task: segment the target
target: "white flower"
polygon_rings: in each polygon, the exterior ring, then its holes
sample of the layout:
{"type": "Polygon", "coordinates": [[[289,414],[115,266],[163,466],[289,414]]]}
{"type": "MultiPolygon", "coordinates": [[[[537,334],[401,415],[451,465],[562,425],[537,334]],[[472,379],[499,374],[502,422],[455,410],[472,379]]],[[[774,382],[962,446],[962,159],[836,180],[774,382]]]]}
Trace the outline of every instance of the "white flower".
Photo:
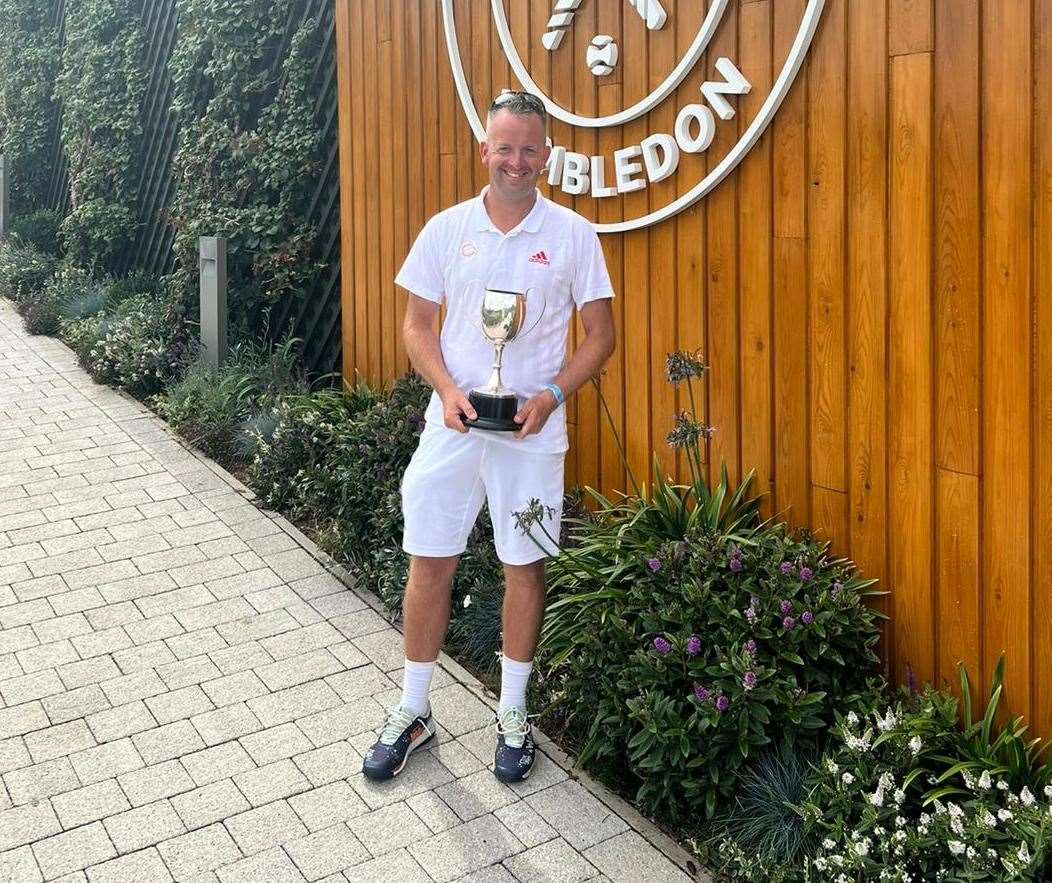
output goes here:
{"type": "Polygon", "coordinates": [[[905,831],[899,830],[895,832],[894,837],[899,842],[906,840],[906,835],[905,831]]]}
{"type": "Polygon", "coordinates": [[[999,809],[998,812],[998,818],[1002,821],[1006,821],[1010,820],[1014,817],[1011,811],[1006,809],[999,809]]]}
{"type": "Polygon", "coordinates": [[[992,828],[996,828],[997,824],[997,820],[995,816],[987,810],[983,818],[983,822],[987,827],[992,828]]]}
{"type": "Polygon", "coordinates": [[[920,736],[915,736],[909,741],[909,746],[914,755],[918,754],[924,745],[920,736]]]}
{"type": "Polygon", "coordinates": [[[1027,807],[1033,806],[1036,801],[1035,797],[1028,787],[1024,786],[1019,796],[1020,801],[1027,807]]]}
{"type": "Polygon", "coordinates": [[[879,807],[883,806],[884,799],[884,795],[882,790],[879,787],[876,792],[868,797],[869,802],[875,807],[879,807]]]}
{"type": "Polygon", "coordinates": [[[875,713],[875,718],[878,729],[882,732],[887,732],[894,728],[898,722],[892,710],[889,707],[886,717],[882,719],[878,713],[875,713]]]}
{"type": "Polygon", "coordinates": [[[919,834],[923,836],[928,834],[928,827],[925,825],[918,825],[917,830],[919,834]]]}
{"type": "Polygon", "coordinates": [[[849,772],[844,772],[841,778],[843,784],[848,785],[852,784],[854,781],[854,776],[849,772]]]}
{"type": "Polygon", "coordinates": [[[858,856],[863,857],[867,855],[869,851],[869,843],[868,838],[855,843],[853,849],[858,856]]]}
{"type": "Polygon", "coordinates": [[[983,790],[989,790],[992,785],[991,777],[988,771],[984,770],[978,780],[978,786],[983,790]]]}
{"type": "Polygon", "coordinates": [[[820,856],[813,860],[813,865],[817,871],[824,871],[827,869],[828,863],[825,858],[820,856]]]}
{"type": "Polygon", "coordinates": [[[1029,865],[1031,858],[1027,844],[1024,840],[1020,845],[1019,849],[1016,855],[1019,861],[1025,865],[1029,865]]]}
{"type": "Polygon", "coordinates": [[[996,786],[999,790],[1004,791],[1009,790],[1009,785],[1004,779],[999,779],[996,784],[996,786]]]}
{"type": "Polygon", "coordinates": [[[919,820],[921,824],[926,825],[930,824],[931,816],[927,813],[921,813],[919,820]]]}
{"type": "Polygon", "coordinates": [[[948,846],[951,852],[955,855],[959,855],[964,854],[966,848],[964,843],[954,840],[948,841],[948,846]]]}
{"type": "Polygon", "coordinates": [[[831,850],[835,848],[836,844],[832,839],[827,837],[823,840],[822,845],[826,850],[831,850]]]}
{"type": "Polygon", "coordinates": [[[964,814],[964,810],[958,805],[952,802],[947,805],[947,810],[954,819],[962,817],[964,814]]]}
{"type": "Polygon", "coordinates": [[[466,594],[463,600],[463,606],[466,610],[472,603],[471,594],[466,594]]]}
{"type": "Polygon", "coordinates": [[[834,774],[839,771],[839,767],[832,758],[826,758],[826,767],[829,772],[834,774]]]}
{"type": "Polygon", "coordinates": [[[906,819],[900,815],[897,815],[895,821],[896,827],[900,828],[906,826],[906,819]]]}
{"type": "Polygon", "coordinates": [[[959,836],[964,836],[964,826],[960,819],[955,817],[951,819],[950,827],[953,832],[959,836]]]}
{"type": "Polygon", "coordinates": [[[859,719],[857,715],[854,711],[850,711],[848,714],[846,719],[849,725],[853,727],[858,724],[859,719]]]}
{"type": "Polygon", "coordinates": [[[904,802],[905,798],[905,792],[901,789],[896,789],[893,796],[896,804],[900,805],[904,802]]]}
{"type": "Polygon", "coordinates": [[[1046,798],[1052,800],[1052,784],[1044,786],[1043,792],[1046,798]]]}

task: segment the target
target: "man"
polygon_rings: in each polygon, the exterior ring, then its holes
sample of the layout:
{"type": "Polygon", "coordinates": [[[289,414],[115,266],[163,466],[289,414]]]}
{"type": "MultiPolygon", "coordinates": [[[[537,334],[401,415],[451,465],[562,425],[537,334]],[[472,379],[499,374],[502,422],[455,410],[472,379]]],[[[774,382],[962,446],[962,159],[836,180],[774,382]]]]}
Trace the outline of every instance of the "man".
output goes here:
{"type": "Polygon", "coordinates": [[[411,364],[434,387],[419,445],[403,478],[404,549],[411,557],[403,608],[406,656],[401,701],[389,711],[379,738],[366,755],[362,770],[369,778],[383,780],[400,773],[413,750],[431,739],[435,732],[428,701],[430,683],[448,624],[452,576],[484,499],[488,501],[497,552],[504,569],[502,680],[494,774],[507,783],[527,778],[533,765],[534,743],[526,712],[526,690],[544,610],[544,556],[556,551],[538,529],[529,537],[516,530],[513,512],[523,510],[534,497],[546,508],[543,526],[549,536],[558,538],[563,494],[563,461],[568,444],[562,403],[601,367],[615,346],[610,299],[613,294],[598,238],[587,220],[543,197],[535,187],[551,152],[546,143],[546,110],[535,96],[504,91],[491,106],[480,154],[490,180],[480,196],[439,213],[424,226],[395,281],[409,293],[403,331],[411,364]],[[495,351],[477,328],[482,287],[528,292],[529,323],[535,320],[542,300],[546,306],[537,327],[504,350],[502,382],[525,400],[514,419],[522,428],[512,433],[467,429],[463,420],[477,418],[467,393],[488,381],[495,351]],[[564,366],[567,334],[575,305],[586,336],[564,366]],[[444,301],[448,312],[439,337],[439,308],[444,301]]]}

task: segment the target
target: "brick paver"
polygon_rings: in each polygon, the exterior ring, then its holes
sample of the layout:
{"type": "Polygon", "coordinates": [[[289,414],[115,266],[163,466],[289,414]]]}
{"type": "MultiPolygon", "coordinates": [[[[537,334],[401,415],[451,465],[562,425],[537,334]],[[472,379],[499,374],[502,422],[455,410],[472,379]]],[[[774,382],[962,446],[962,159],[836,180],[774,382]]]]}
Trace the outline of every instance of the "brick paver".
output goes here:
{"type": "Polygon", "coordinates": [[[148,408],[93,382],[58,341],[27,335],[9,303],[0,300],[0,880],[21,882],[73,875],[93,881],[190,880],[579,880],[686,881],[683,852],[622,803],[587,780],[570,775],[560,751],[544,744],[531,780],[511,788],[492,779],[491,699],[474,679],[444,656],[432,700],[440,735],[396,781],[378,785],[362,778],[359,763],[400,680],[401,638],[372,598],[355,590],[346,575],[282,518],[256,508],[249,492],[222,470],[184,447],[148,408]]]}

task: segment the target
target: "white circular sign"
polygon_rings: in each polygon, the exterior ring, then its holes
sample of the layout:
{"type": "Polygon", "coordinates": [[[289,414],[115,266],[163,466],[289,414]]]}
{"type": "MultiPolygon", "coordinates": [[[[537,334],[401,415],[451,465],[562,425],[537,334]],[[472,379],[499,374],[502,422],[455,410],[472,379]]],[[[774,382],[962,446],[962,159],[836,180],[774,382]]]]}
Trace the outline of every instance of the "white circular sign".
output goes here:
{"type": "MultiPolygon", "coordinates": [[[[673,175],[681,153],[699,153],[709,148],[720,120],[732,120],[737,110],[726,97],[747,94],[752,85],[730,58],[720,57],[714,66],[723,80],[705,81],[694,100],[678,109],[675,133],[651,133],[638,144],[625,146],[610,157],[577,154],[555,144],[548,169],[549,184],[577,197],[589,193],[599,199],[636,191],[673,175]]],[[[732,148],[694,186],[666,206],[630,220],[592,224],[599,233],[634,230],[665,220],[699,200],[717,186],[741,161],[763,134],[786,96],[810,46],[826,0],[807,0],[797,33],[769,94],[732,148]]],[[[509,30],[503,0],[491,0],[493,22],[504,54],[522,89],[540,97],[552,117],[573,126],[594,129],[622,125],[646,114],[671,95],[693,69],[709,45],[726,12],[729,0],[712,0],[691,45],[662,83],[642,100],[614,114],[591,117],[574,113],[543,93],[523,63],[509,30]]],[[[485,140],[485,126],[473,102],[456,35],[453,0],[442,0],[444,30],[451,67],[460,103],[477,140],[485,140]]],[[[565,34],[572,30],[577,11],[584,0],[553,0],[553,10],[539,43],[549,52],[559,52],[565,34]]],[[[615,65],[633,64],[634,59],[619,56],[613,38],[596,34],[587,59],[588,68],[598,77],[611,72],[615,65]]],[[[669,18],[660,0],[625,0],[648,30],[661,30],[669,18]]]]}

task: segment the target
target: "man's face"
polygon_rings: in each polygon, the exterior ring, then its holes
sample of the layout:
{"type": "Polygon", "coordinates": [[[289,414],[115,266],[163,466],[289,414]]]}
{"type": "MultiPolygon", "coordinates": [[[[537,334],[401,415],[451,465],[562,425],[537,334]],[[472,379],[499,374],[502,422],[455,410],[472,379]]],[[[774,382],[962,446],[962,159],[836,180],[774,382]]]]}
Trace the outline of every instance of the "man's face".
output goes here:
{"type": "Polygon", "coordinates": [[[548,159],[550,149],[545,142],[544,126],[540,118],[533,114],[519,115],[499,109],[488,122],[486,140],[480,144],[481,161],[489,171],[490,187],[500,198],[515,201],[532,198],[538,180],[548,159]]]}

